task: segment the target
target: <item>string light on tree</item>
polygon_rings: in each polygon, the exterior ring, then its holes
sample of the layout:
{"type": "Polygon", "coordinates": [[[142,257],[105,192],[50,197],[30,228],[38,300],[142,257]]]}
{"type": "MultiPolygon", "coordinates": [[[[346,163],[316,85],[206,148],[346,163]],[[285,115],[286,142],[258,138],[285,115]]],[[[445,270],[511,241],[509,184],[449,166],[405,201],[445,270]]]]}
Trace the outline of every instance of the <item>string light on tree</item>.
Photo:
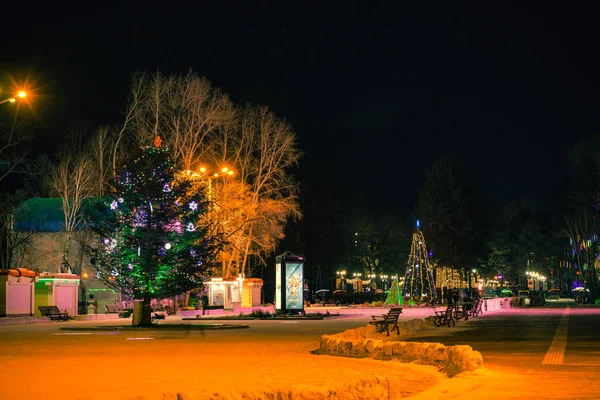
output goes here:
{"type": "Polygon", "coordinates": [[[416,303],[428,302],[432,300],[436,300],[437,294],[435,289],[432,271],[423,234],[420,230],[420,223],[417,219],[415,230],[412,237],[411,248],[407,264],[407,268],[402,292],[403,298],[407,301],[412,301],[416,303]]]}
{"type": "MultiPolygon", "coordinates": [[[[139,157],[116,177],[115,198],[97,206],[101,219],[90,221],[94,231],[103,239],[102,246],[88,250],[93,253],[99,278],[111,287],[137,299],[143,299],[148,306],[152,298],[173,296],[202,286],[203,279],[209,276],[220,241],[218,236],[208,237],[208,227],[203,221],[203,213],[199,210],[205,210],[206,198],[203,191],[193,190],[189,179],[175,179],[175,169],[169,155],[169,148],[161,147],[161,139],[157,137],[154,146],[143,148],[139,157]]],[[[142,324],[150,323],[150,313],[144,315],[142,324]]]]}

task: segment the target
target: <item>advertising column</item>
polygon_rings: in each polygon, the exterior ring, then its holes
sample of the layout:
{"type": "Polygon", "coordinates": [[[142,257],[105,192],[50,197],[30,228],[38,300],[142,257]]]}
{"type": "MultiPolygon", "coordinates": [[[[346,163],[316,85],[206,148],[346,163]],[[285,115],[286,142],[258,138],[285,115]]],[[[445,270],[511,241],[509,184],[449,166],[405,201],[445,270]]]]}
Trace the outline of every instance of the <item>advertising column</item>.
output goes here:
{"type": "Polygon", "coordinates": [[[276,291],[275,296],[276,310],[283,312],[291,311],[300,312],[304,312],[303,285],[303,267],[305,260],[305,256],[296,255],[290,252],[288,252],[276,257],[276,291]]]}

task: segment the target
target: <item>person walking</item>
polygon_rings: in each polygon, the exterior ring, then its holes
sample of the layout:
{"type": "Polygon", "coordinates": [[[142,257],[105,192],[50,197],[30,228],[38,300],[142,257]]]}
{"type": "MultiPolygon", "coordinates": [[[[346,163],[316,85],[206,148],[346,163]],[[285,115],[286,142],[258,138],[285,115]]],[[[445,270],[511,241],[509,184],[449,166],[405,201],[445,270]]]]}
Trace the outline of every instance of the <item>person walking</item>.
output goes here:
{"type": "Polygon", "coordinates": [[[460,298],[460,294],[458,289],[456,288],[455,288],[452,295],[454,306],[455,308],[459,306],[458,305],[460,298]]]}
{"type": "Polygon", "coordinates": [[[208,305],[209,301],[207,293],[205,291],[203,292],[201,298],[202,312],[203,317],[208,310],[208,305]]]}

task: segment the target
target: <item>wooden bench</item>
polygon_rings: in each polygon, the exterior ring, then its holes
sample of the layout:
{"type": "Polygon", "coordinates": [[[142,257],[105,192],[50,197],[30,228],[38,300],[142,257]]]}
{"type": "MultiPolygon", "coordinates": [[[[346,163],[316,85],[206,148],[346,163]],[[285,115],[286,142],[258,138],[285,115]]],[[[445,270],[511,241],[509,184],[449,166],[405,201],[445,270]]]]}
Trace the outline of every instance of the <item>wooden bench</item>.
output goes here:
{"type": "Polygon", "coordinates": [[[369,323],[375,325],[379,333],[386,331],[388,337],[390,335],[390,331],[396,330],[397,334],[399,334],[398,320],[399,316],[402,312],[402,308],[398,307],[399,308],[391,308],[388,313],[380,316],[376,316],[372,315],[372,321],[369,321],[369,323]]]}
{"type": "Polygon", "coordinates": [[[58,321],[62,320],[66,321],[70,319],[69,318],[68,312],[61,312],[58,308],[57,306],[38,306],[39,309],[42,316],[42,317],[46,316],[50,318],[50,320],[58,320],[58,321]]]}
{"type": "Polygon", "coordinates": [[[446,311],[435,311],[434,320],[435,325],[439,327],[443,325],[452,326],[449,324],[455,325],[454,314],[455,311],[453,306],[451,305],[446,308],[446,311]]]}
{"type": "Polygon", "coordinates": [[[119,317],[125,318],[129,317],[131,313],[129,310],[125,310],[118,304],[106,304],[105,306],[108,314],[113,314],[115,313],[119,315],[119,317]]]}

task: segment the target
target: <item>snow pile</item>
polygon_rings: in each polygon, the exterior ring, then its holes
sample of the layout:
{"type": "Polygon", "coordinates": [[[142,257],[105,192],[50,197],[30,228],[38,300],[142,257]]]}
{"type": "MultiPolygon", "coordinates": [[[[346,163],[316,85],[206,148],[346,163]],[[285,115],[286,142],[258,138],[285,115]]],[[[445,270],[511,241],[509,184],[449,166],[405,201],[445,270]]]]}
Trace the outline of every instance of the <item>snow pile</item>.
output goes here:
{"type": "Polygon", "coordinates": [[[227,393],[205,392],[193,397],[180,393],[171,394],[165,393],[160,400],[190,400],[195,399],[218,400],[236,400],[240,399],[251,400],[277,399],[300,400],[322,400],[343,399],[350,400],[355,399],[360,400],[401,399],[407,397],[402,387],[403,382],[394,377],[380,376],[374,378],[360,379],[347,382],[341,382],[319,387],[304,385],[300,383],[292,387],[253,391],[232,391],[227,393]]]}
{"type": "MultiPolygon", "coordinates": [[[[374,324],[352,329],[339,334],[321,336],[320,347],[313,353],[348,357],[369,358],[380,360],[390,360],[395,359],[405,363],[413,363],[436,366],[439,370],[451,377],[459,373],[467,371],[473,371],[483,367],[483,359],[481,353],[473,350],[471,346],[466,345],[448,346],[438,343],[397,341],[398,336],[395,332],[388,338],[385,332],[382,334],[377,332],[374,324]]],[[[417,329],[427,323],[422,320],[413,320],[403,323],[400,331],[417,329]]]]}

